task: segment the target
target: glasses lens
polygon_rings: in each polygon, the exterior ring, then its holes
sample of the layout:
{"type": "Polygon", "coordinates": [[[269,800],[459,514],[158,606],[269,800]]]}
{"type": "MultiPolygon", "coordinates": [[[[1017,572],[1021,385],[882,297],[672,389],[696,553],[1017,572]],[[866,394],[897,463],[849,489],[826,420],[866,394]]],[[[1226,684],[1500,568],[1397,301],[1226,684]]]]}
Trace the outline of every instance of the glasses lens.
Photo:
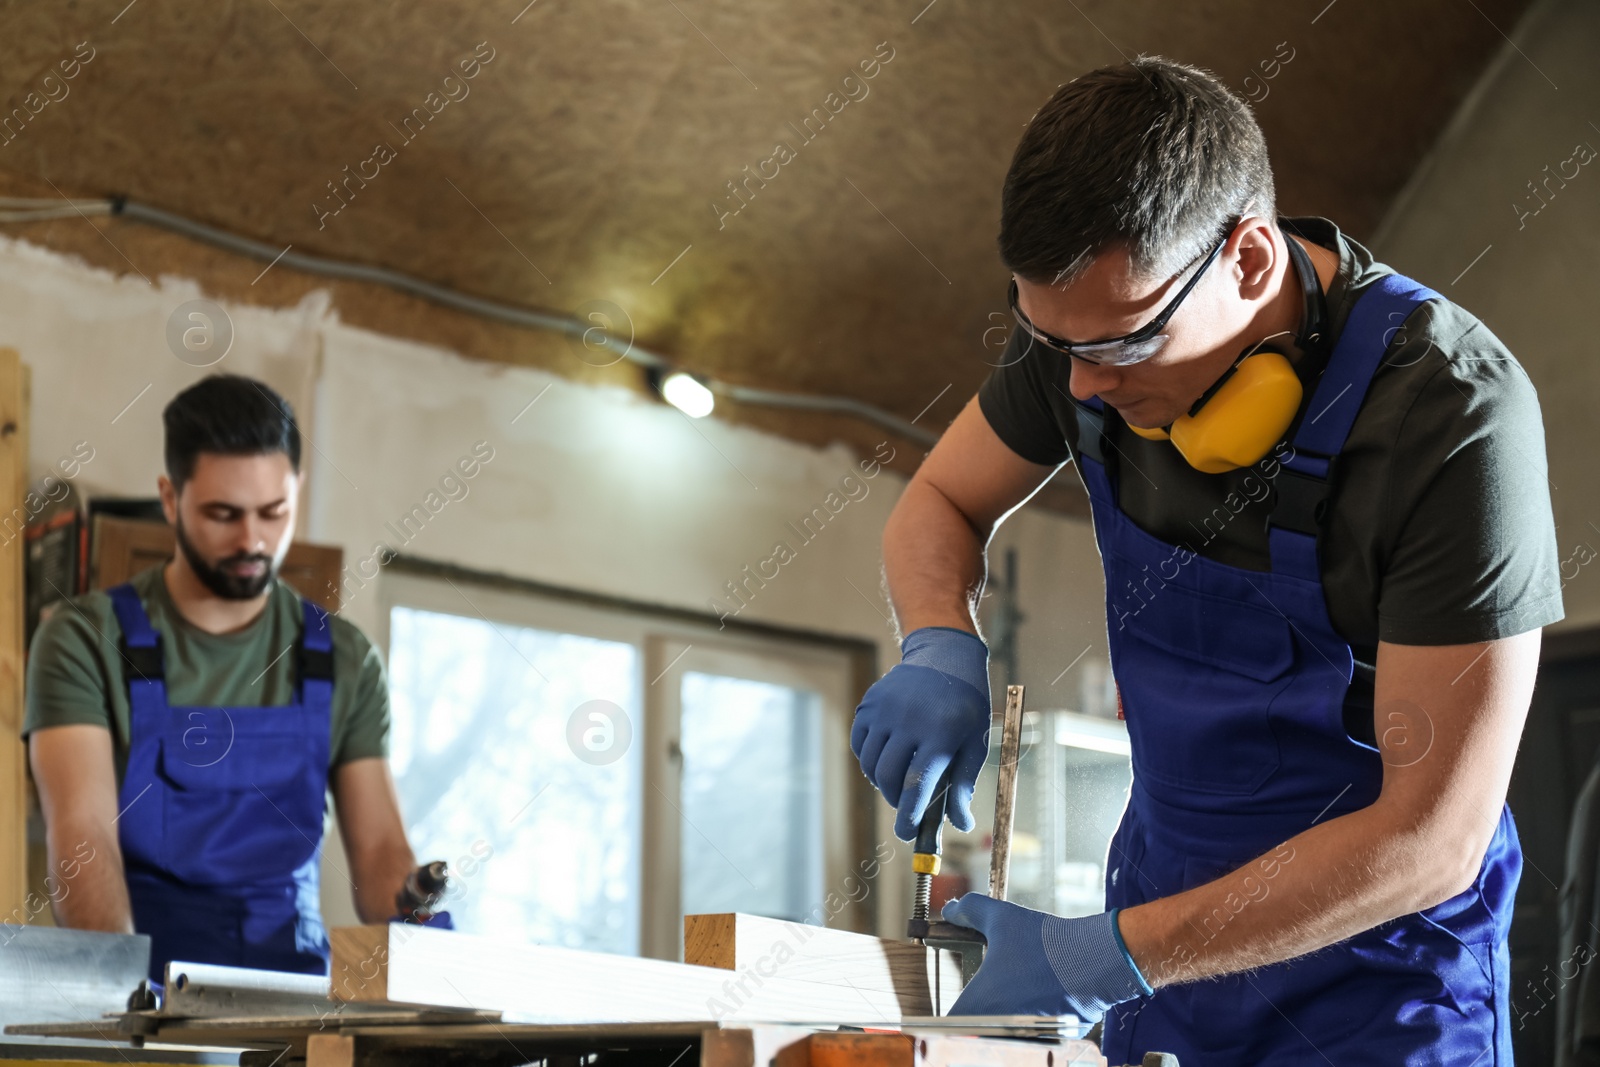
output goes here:
{"type": "Polygon", "coordinates": [[[1074,346],[1072,354],[1101,365],[1123,366],[1138,363],[1150,358],[1163,348],[1169,337],[1165,334],[1157,334],[1151,337],[1132,343],[1115,342],[1103,345],[1074,346]]]}
{"type": "Polygon", "coordinates": [[[1169,336],[1163,333],[1129,344],[1118,341],[1077,345],[1064,348],[1053,338],[1043,335],[1035,328],[1028,328],[1025,332],[1049,350],[1068,355],[1096,365],[1123,366],[1139,363],[1156,355],[1166,344],[1169,336]]]}

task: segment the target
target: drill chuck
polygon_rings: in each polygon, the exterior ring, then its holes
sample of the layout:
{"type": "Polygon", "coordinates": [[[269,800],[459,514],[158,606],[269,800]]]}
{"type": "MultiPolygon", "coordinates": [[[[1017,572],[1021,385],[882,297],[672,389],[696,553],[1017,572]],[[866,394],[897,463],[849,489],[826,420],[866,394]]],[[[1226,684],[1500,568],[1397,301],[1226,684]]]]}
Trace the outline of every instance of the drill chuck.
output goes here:
{"type": "Polygon", "coordinates": [[[448,888],[448,868],[445,861],[434,861],[418,867],[410,874],[396,898],[396,904],[400,915],[408,917],[420,913],[424,916],[436,910],[448,888]]]}

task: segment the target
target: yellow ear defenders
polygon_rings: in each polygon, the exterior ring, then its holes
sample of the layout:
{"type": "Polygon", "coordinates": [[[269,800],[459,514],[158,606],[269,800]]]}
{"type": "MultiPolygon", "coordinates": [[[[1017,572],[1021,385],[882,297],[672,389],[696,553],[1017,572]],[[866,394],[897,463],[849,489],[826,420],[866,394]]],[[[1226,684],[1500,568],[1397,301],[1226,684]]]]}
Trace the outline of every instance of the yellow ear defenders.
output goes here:
{"type": "Polygon", "coordinates": [[[1299,409],[1304,387],[1287,357],[1278,351],[1251,351],[1237,360],[1211,388],[1183,415],[1166,428],[1128,427],[1137,434],[1150,440],[1170,440],[1190,465],[1205,473],[1216,474],[1247,466],[1264,457],[1284,436],[1299,409]]]}
{"type": "MultiPolygon", "coordinates": [[[[1140,436],[1152,440],[1170,440],[1190,466],[1209,474],[1223,473],[1258,462],[1284,437],[1299,410],[1304,391],[1301,379],[1286,355],[1274,350],[1259,351],[1261,345],[1290,331],[1266,337],[1241,356],[1188,410],[1167,428],[1128,427],[1140,436]]],[[[1285,238],[1305,295],[1306,309],[1298,344],[1304,351],[1318,351],[1324,331],[1325,306],[1320,284],[1307,254],[1294,240],[1285,238]]]]}

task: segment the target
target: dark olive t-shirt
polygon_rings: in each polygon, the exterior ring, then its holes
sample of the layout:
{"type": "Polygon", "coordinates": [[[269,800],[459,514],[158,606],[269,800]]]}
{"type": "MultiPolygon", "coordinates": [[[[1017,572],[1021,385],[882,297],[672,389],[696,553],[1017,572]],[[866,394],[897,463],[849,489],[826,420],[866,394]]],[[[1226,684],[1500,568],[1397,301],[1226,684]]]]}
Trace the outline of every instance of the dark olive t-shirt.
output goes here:
{"type": "MultiPolygon", "coordinates": [[[[290,651],[303,631],[302,598],[282,581],[275,581],[269,601],[260,616],[243,631],[221,635],[205,632],[185,621],[172,602],[158,565],[130,579],[161,639],[169,704],[175,707],[218,706],[261,709],[264,714],[293,700],[298,658],[290,651]]],[[[112,730],[119,782],[127,761],[130,709],[125,665],[118,647],[121,633],[109,595],[97,590],[57,606],[32,639],[27,667],[24,736],[36,729],[69,724],[102,725],[112,730]]],[[[353,759],[386,756],[390,717],[387,686],[381,657],[359,628],[336,615],[331,619],[334,656],[334,686],[330,730],[330,769],[353,759]]]]}
{"type": "MultiPolygon", "coordinates": [[[[1535,388],[1511,353],[1476,317],[1445,299],[1421,305],[1393,335],[1345,444],[1332,487],[1322,549],[1323,586],[1331,620],[1362,662],[1373,663],[1378,640],[1415,646],[1466,643],[1508,637],[1563,618],[1557,545],[1549,495],[1543,426],[1535,388]]],[[[1260,466],[1212,476],[1190,468],[1169,442],[1144,440],[1113,414],[1105,422],[1120,465],[1119,505],[1138,526],[1165,541],[1232,566],[1266,571],[1270,566],[1265,519],[1277,496],[1262,489],[1260,466]]],[[[1035,345],[1023,356],[1017,329],[1003,359],[979,390],[980,409],[997,434],[1018,456],[1052,466],[1068,460],[1076,446],[1076,422],[1068,388],[1069,359],[1035,345]]],[[[1339,254],[1339,265],[1326,296],[1331,337],[1337,339],[1357,298],[1391,269],[1322,217],[1284,217],[1282,228],[1339,254]]]]}

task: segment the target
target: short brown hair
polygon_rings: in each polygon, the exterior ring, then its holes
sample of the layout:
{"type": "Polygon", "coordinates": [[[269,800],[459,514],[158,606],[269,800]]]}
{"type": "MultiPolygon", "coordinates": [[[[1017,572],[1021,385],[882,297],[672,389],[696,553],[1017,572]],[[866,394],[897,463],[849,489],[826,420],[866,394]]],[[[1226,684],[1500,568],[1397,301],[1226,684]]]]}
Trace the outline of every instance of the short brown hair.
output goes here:
{"type": "Polygon", "coordinates": [[[1229,226],[1251,211],[1275,219],[1275,188],[1265,140],[1249,107],[1208,72],[1160,57],[1142,55],[1130,62],[1093,70],[1060,87],[1031,120],[1015,152],[1004,183],[999,243],[1002,259],[1013,273],[1037,284],[1067,285],[1105,248],[1124,244],[1135,276],[1142,280],[1167,279],[1209,251],[1229,226]]]}

